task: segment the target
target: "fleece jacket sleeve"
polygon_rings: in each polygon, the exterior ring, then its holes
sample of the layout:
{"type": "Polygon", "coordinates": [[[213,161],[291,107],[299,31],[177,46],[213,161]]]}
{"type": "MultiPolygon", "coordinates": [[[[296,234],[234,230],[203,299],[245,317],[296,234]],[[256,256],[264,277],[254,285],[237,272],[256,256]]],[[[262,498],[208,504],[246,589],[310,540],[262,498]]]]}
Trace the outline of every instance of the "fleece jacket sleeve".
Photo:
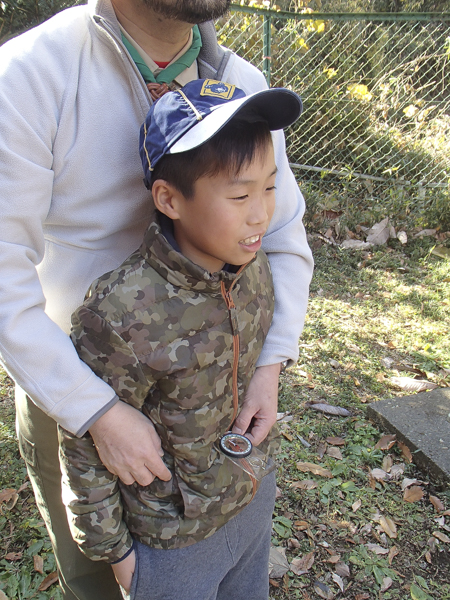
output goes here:
{"type": "Polygon", "coordinates": [[[48,50],[36,34],[32,31],[26,34],[26,41],[19,37],[0,47],[0,336],[0,359],[8,372],[41,409],[74,434],[82,434],[92,418],[109,408],[116,400],[114,391],[96,376],[79,358],[68,336],[45,313],[45,298],[38,278],[37,267],[43,258],[45,241],[43,227],[51,208],[53,177],[53,144],[56,134],[65,87],[70,76],[70,63],[65,69],[52,63],[58,58],[48,50]],[[33,53],[41,57],[42,68],[38,74],[29,59],[33,53]],[[45,76],[45,68],[53,75],[45,76]]]}

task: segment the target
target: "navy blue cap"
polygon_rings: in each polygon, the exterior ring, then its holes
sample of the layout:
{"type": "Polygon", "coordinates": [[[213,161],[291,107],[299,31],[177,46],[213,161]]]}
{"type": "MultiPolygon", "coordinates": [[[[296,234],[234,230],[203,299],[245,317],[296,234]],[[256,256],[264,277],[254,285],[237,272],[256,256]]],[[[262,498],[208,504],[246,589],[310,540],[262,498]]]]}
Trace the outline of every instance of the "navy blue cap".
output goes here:
{"type": "Polygon", "coordinates": [[[244,107],[250,109],[252,113],[268,122],[270,130],[282,129],[294,123],[302,112],[302,101],[296,93],[284,88],[274,88],[260,91],[247,96],[243,91],[232,84],[207,79],[191,81],[179,90],[167,93],[151,106],[140,132],[140,153],[144,171],[144,181],[149,188],[152,172],[159,160],[166,154],[175,154],[196,148],[211,138],[233,117],[244,107]]]}

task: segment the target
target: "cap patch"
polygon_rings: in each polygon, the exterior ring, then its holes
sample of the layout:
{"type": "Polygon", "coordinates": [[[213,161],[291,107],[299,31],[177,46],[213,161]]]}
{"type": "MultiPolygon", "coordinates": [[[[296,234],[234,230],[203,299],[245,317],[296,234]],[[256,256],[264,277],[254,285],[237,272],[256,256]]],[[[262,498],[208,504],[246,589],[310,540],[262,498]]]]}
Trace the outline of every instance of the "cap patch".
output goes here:
{"type": "Polygon", "coordinates": [[[210,79],[206,79],[203,84],[200,93],[201,96],[210,96],[227,100],[233,97],[234,91],[236,88],[236,86],[231,84],[210,79]]]}

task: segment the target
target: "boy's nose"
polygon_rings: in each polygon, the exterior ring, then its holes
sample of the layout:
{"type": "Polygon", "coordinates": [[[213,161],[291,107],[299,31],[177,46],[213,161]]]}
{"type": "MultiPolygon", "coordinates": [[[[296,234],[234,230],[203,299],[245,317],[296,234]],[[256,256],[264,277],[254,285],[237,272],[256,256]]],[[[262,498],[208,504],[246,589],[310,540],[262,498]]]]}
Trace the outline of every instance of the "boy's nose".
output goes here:
{"type": "Polygon", "coordinates": [[[249,217],[249,223],[253,225],[265,223],[268,219],[268,208],[267,203],[264,199],[260,198],[252,203],[251,209],[249,217]]]}

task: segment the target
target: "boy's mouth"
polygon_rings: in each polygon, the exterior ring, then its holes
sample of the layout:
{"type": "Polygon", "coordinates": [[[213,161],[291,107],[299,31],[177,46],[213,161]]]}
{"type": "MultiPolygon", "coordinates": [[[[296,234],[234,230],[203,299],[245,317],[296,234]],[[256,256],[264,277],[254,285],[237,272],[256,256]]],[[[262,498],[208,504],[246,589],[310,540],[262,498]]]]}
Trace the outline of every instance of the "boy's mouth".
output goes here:
{"type": "Polygon", "coordinates": [[[252,245],[260,241],[261,237],[260,235],[256,235],[247,238],[239,242],[240,244],[248,246],[252,245]]]}

